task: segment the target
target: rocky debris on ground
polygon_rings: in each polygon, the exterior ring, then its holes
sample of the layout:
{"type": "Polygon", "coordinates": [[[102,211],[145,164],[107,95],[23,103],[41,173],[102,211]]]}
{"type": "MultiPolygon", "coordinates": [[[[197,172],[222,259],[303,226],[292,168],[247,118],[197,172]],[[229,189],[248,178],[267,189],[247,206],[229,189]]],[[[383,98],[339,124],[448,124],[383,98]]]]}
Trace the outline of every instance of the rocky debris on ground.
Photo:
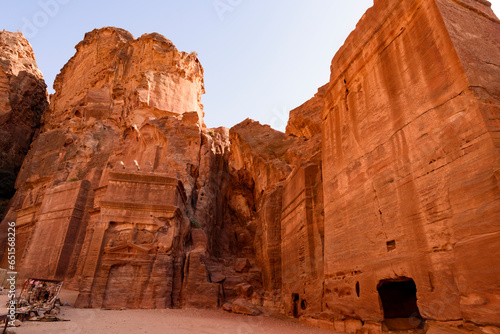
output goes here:
{"type": "Polygon", "coordinates": [[[245,299],[241,298],[239,298],[235,300],[230,304],[225,304],[223,308],[223,310],[234,313],[239,314],[253,316],[257,316],[261,314],[261,311],[254,305],[249,302],[245,299]]]}

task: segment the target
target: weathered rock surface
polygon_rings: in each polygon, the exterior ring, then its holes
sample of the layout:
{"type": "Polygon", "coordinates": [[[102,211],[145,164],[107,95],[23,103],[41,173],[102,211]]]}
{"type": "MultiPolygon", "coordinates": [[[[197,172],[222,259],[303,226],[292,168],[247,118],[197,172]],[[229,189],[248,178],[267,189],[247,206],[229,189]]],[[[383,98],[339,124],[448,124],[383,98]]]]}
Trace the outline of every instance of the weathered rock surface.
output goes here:
{"type": "Polygon", "coordinates": [[[311,325],[351,333],[381,333],[383,329],[426,329],[430,331],[495,333],[500,325],[500,273],[495,259],[500,247],[500,119],[500,23],[485,0],[376,0],[332,61],[330,82],[319,90],[315,97],[291,112],[286,134],[248,119],[231,129],[205,129],[202,117],[203,70],[195,56],[178,52],[168,40],[154,33],[135,39],[123,29],[105,28],[88,34],[55,82],[56,91],[42,129],[22,167],[8,220],[16,220],[21,274],[66,279],[71,287],[81,289],[77,306],[114,308],[219,307],[231,312],[254,315],[265,309],[282,312],[311,325]]]}
{"type": "Polygon", "coordinates": [[[321,161],[319,153],[309,161],[304,163],[289,176],[283,190],[281,220],[282,239],[281,246],[282,268],[282,294],[286,314],[295,317],[305,314],[314,314],[323,310],[322,302],[324,276],[323,271],[324,238],[323,193],[321,171],[321,161]]]}
{"type": "Polygon", "coordinates": [[[318,133],[309,138],[285,134],[247,119],[230,130],[231,152],[229,159],[230,172],[238,182],[233,182],[231,193],[233,197],[228,203],[235,216],[233,220],[242,222],[248,227],[241,234],[241,240],[246,240],[248,249],[253,250],[255,262],[262,272],[264,288],[272,294],[260,302],[268,308],[298,316],[308,311],[321,310],[323,241],[323,232],[320,141],[322,135],[318,133]],[[281,295],[277,302],[272,296],[276,294],[281,295]]]}
{"type": "MultiPolygon", "coordinates": [[[[194,55],[178,51],[169,40],[157,34],[148,34],[136,39],[128,32],[115,28],[103,28],[87,34],[82,42],[77,45],[77,52],[57,77],[50,107],[44,116],[44,124],[23,164],[16,183],[17,191],[5,221],[16,221],[18,266],[22,277],[33,276],[66,280],[66,286],[80,290],[77,307],[132,308],[159,308],[195,305],[192,299],[207,300],[203,304],[218,307],[220,283],[210,283],[204,256],[210,246],[210,240],[203,241],[193,227],[202,229],[210,235],[217,215],[219,183],[224,169],[223,157],[228,152],[228,130],[222,128],[211,131],[205,128],[202,117],[203,69],[194,55]]],[[[2,267],[6,265],[7,258],[3,257],[2,267]]]]}
{"type": "Polygon", "coordinates": [[[8,199],[12,197],[15,191],[14,187],[16,176],[29,149],[33,138],[40,124],[42,114],[48,106],[48,99],[45,81],[42,74],[37,66],[34,53],[29,43],[21,33],[13,33],[3,30],[0,34],[0,199],[8,199]]]}
{"type": "Polygon", "coordinates": [[[240,273],[245,272],[245,273],[249,271],[251,267],[251,265],[248,259],[240,258],[236,260],[235,267],[235,271],[240,273]]]}
{"type": "Polygon", "coordinates": [[[230,308],[231,312],[238,314],[254,316],[260,315],[261,313],[259,309],[252,304],[247,301],[247,300],[240,298],[241,299],[237,299],[231,304],[230,308]]]}
{"type": "Polygon", "coordinates": [[[202,123],[203,115],[201,96],[204,92],[203,69],[196,56],[178,51],[171,41],[156,33],[146,34],[135,40],[128,31],[115,28],[103,28],[86,34],[84,40],[76,46],[77,53],[63,68],[54,83],[55,94],[52,102],[51,112],[47,114],[46,123],[47,130],[58,126],[55,120],[113,120],[116,124],[124,127],[131,126],[140,126],[149,119],[172,115],[181,115],[187,112],[197,112],[199,117],[198,122],[202,123]]]}
{"type": "Polygon", "coordinates": [[[282,297],[277,309],[296,317],[327,311],[332,318],[308,320],[330,328],[354,333],[360,331],[380,333],[383,318],[401,317],[401,324],[414,328],[421,325],[419,317],[444,321],[460,320],[485,325],[497,325],[498,270],[493,257],[483,254],[496,254],[499,237],[498,144],[498,95],[499,23],[486,1],[449,1],[419,0],[395,3],[379,0],[365,15],[333,60],[331,80],[315,97],[290,113],[287,136],[248,120],[231,129],[230,172],[236,180],[229,205],[237,219],[250,222],[247,240],[253,241],[256,263],[262,270],[264,288],[281,290],[282,297]],[[464,33],[471,26],[480,27],[473,34],[464,33]],[[388,297],[380,294],[397,289],[388,297]],[[393,305],[382,304],[381,300],[392,301],[393,305]],[[400,300],[402,294],[408,295],[407,300],[400,300]]]}
{"type": "Polygon", "coordinates": [[[286,133],[292,135],[309,139],[317,135],[321,134],[321,117],[324,106],[324,94],[328,86],[326,85],[320,88],[314,97],[302,105],[290,111],[289,120],[286,129],[286,133]]]}
{"type": "Polygon", "coordinates": [[[500,96],[499,91],[500,25],[486,1],[415,0],[398,2],[379,0],[364,16],[333,60],[331,79],[326,93],[323,117],[323,175],[325,202],[325,294],[323,301],[325,310],[335,313],[337,318],[347,317],[378,321],[397,313],[395,304],[407,305],[413,299],[422,318],[444,321],[463,319],[474,323],[499,325],[499,268],[495,263],[500,244],[499,137],[500,96]],[[417,288],[409,299],[393,296],[394,305],[381,305],[378,290],[383,285],[397,289],[398,284],[406,284],[409,295],[412,279],[417,288]]]}

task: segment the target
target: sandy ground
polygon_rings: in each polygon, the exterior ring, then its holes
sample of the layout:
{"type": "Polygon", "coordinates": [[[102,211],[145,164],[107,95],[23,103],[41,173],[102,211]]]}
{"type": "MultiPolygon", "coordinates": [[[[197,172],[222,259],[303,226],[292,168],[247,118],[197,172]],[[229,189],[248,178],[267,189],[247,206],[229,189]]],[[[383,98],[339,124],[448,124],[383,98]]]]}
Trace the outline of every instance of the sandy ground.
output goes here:
{"type": "MultiPolygon", "coordinates": [[[[61,307],[61,313],[58,317],[71,321],[51,322],[52,323],[26,321],[19,327],[9,331],[16,334],[63,333],[79,334],[88,333],[96,334],[100,333],[107,334],[139,334],[143,333],[152,334],[188,334],[192,333],[203,334],[259,334],[263,333],[276,334],[332,334],[332,331],[312,328],[301,324],[291,319],[279,319],[265,316],[253,317],[240,316],[219,311],[193,310],[188,309],[180,310],[124,310],[120,311],[93,309],[76,309],[69,306],[61,307]]],[[[65,291],[61,295],[61,301],[73,304],[76,297],[75,292],[65,291]]],[[[5,311],[6,295],[1,295],[0,301],[1,311],[5,311]]]]}

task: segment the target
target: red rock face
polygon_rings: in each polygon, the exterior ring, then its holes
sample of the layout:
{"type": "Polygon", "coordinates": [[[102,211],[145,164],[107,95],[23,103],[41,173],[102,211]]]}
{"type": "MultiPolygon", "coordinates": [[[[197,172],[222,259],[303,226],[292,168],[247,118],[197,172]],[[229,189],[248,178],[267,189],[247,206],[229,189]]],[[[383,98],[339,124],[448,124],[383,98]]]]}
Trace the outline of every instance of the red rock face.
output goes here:
{"type": "Polygon", "coordinates": [[[245,250],[244,256],[249,257],[253,260],[255,265],[261,269],[265,289],[271,291],[280,290],[281,282],[281,230],[280,223],[282,183],[291,171],[286,155],[295,139],[251,120],[247,120],[230,129],[231,153],[229,163],[230,171],[239,182],[234,182],[232,194],[237,194],[228,200],[229,209],[234,213],[233,223],[238,231],[238,241],[245,250]]]}
{"type": "MultiPolygon", "coordinates": [[[[268,294],[258,304],[267,308],[280,311],[294,316],[321,311],[321,301],[323,278],[323,219],[322,215],[323,205],[321,178],[320,133],[309,137],[283,134],[249,119],[230,129],[231,153],[229,159],[230,173],[241,182],[233,182],[232,196],[228,201],[229,207],[234,214],[233,222],[239,222],[244,227],[237,240],[243,242],[256,265],[262,272],[263,285],[268,294]],[[293,296],[298,296],[299,300],[293,300],[293,296]]],[[[319,127],[319,119],[312,118],[310,128],[319,127]]],[[[314,114],[314,110],[308,110],[309,102],[300,108],[310,114],[314,114]]],[[[289,124],[300,124],[292,115],[289,124]]],[[[314,102],[311,108],[318,106],[314,102]]]]}
{"type": "Polygon", "coordinates": [[[282,295],[286,314],[292,317],[297,317],[301,315],[318,313],[322,312],[323,278],[324,235],[323,204],[323,190],[321,176],[321,165],[317,163],[319,155],[314,163],[305,163],[294,171],[289,177],[283,190],[282,201],[281,225],[282,235],[281,251],[282,263],[282,295]]]}
{"type": "Polygon", "coordinates": [[[230,129],[205,129],[202,117],[203,70],[195,57],[178,51],[167,39],[154,34],[135,39],[126,31],[109,27],[89,33],[56,80],[56,90],[40,134],[26,158],[16,183],[18,190],[6,219],[16,220],[21,274],[65,279],[69,287],[80,289],[77,306],[113,308],[218,307],[240,314],[259,314],[263,308],[300,318],[303,323],[350,333],[381,333],[383,320],[388,329],[413,329],[426,319],[429,332],[462,331],[494,332],[499,324],[499,272],[495,256],[499,251],[500,183],[499,122],[500,108],[500,23],[484,0],[377,0],[333,59],[331,79],[311,100],[291,112],[286,134],[248,119],[230,129]]]}
{"type": "Polygon", "coordinates": [[[73,121],[94,119],[98,120],[110,118],[120,125],[139,126],[146,120],[172,114],[178,115],[194,111],[198,112],[201,123],[203,116],[201,96],[204,92],[203,70],[196,56],[178,51],[171,41],[158,34],[146,34],[137,39],[125,30],[114,28],[104,28],[87,33],[84,40],[76,46],[77,53],[63,68],[54,83],[55,94],[51,112],[47,114],[47,127],[56,125],[51,119],[73,119],[73,121]]]}
{"type": "Polygon", "coordinates": [[[499,153],[498,149],[499,81],[500,24],[485,1],[416,1],[392,2],[379,0],[365,15],[333,60],[331,80],[326,93],[323,117],[323,175],[325,202],[325,285],[324,309],[334,313],[337,318],[349,317],[367,320],[382,320],[390,311],[380,303],[378,288],[387,283],[412,279],[416,286],[418,310],[424,318],[446,321],[461,319],[482,324],[499,324],[498,287],[500,274],[493,254],[498,253],[500,200],[498,184],[499,153]]]}
{"type": "Polygon", "coordinates": [[[311,99],[302,105],[290,112],[289,120],[287,125],[286,132],[288,134],[299,137],[304,137],[309,139],[321,133],[321,116],[324,106],[324,94],[327,88],[327,84],[319,89],[317,94],[311,99]]]}
{"type": "Polygon", "coordinates": [[[38,69],[33,51],[29,43],[21,33],[13,33],[5,31],[0,31],[0,200],[12,198],[14,191],[14,183],[24,158],[30,147],[31,142],[40,124],[41,115],[48,106],[47,89],[42,74],[38,69]]]}
{"type": "Polygon", "coordinates": [[[44,117],[44,127],[25,160],[17,181],[17,191],[5,221],[16,221],[18,266],[22,278],[32,276],[66,280],[65,286],[81,290],[77,305],[81,307],[128,308],[158,308],[187,306],[218,307],[220,282],[210,283],[207,265],[209,242],[198,246],[191,226],[200,227],[199,234],[213,236],[213,225],[218,213],[218,193],[225,164],[221,162],[228,149],[228,130],[222,128],[209,131],[204,125],[202,117],[203,70],[195,55],[179,52],[166,38],[153,33],[135,39],[126,31],[114,28],[105,28],[89,33],[76,48],[77,52],[57,77],[50,107],[44,117]],[[206,287],[198,290],[192,289],[193,284],[206,287]]]}
{"type": "Polygon", "coordinates": [[[498,271],[493,254],[497,254],[499,219],[498,163],[498,95],[499,23],[485,1],[460,2],[423,0],[399,2],[379,1],[365,15],[333,60],[331,80],[314,98],[291,112],[286,136],[248,120],[231,129],[231,172],[248,185],[229,204],[236,216],[251,221],[257,234],[252,235],[256,263],[262,270],[264,288],[280,290],[281,301],[266,300],[265,305],[302,319],[305,323],[341,331],[379,333],[383,319],[389,327],[409,329],[419,325],[418,316],[439,321],[428,321],[431,331],[439,332],[443,321],[468,321],[482,325],[497,325],[498,271]],[[278,265],[281,269],[280,284],[274,285],[278,265]],[[276,216],[280,218],[281,232],[276,232],[276,216]],[[464,33],[472,26],[480,27],[473,33],[464,33]],[[316,133],[322,128],[321,142],[316,133]],[[280,247],[281,257],[275,254],[280,247]]]}
{"type": "Polygon", "coordinates": [[[47,277],[63,279],[70,261],[74,248],[74,243],[84,216],[86,200],[88,196],[90,184],[87,180],[65,183],[48,189],[44,195],[44,199],[37,208],[29,207],[19,210],[17,216],[17,225],[26,227],[34,223],[33,218],[35,211],[38,216],[35,229],[31,229],[30,234],[25,227],[21,229],[22,233],[17,239],[21,242],[17,245],[19,250],[18,256],[23,259],[23,273],[28,277],[47,277]],[[47,259],[46,263],[41,264],[39,259],[47,259]],[[54,242],[46,242],[50,239],[54,242]]]}
{"type": "Polygon", "coordinates": [[[184,216],[186,198],[182,184],[177,178],[160,172],[140,173],[118,167],[110,173],[106,185],[95,189],[94,207],[90,214],[89,225],[82,252],[84,256],[79,266],[81,273],[80,295],[77,304],[81,307],[128,308],[162,308],[180,305],[179,294],[184,248],[183,244],[189,233],[190,221],[184,216]]]}

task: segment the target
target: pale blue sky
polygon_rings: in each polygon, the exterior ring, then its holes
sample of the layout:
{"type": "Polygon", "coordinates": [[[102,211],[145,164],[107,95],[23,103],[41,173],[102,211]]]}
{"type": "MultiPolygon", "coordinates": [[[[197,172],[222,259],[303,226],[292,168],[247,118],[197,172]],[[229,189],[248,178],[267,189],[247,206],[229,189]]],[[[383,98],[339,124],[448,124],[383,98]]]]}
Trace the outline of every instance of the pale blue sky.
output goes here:
{"type": "MultiPolygon", "coordinates": [[[[114,26],[126,29],[137,37],[144,33],[157,32],[172,40],[179,50],[190,52],[197,51],[205,72],[206,95],[202,96],[206,114],[205,121],[209,127],[225,126],[230,127],[249,117],[281,130],[285,128],[289,110],[298,106],[313,96],[319,87],[328,82],[330,61],[363,14],[373,4],[373,0],[340,1],[336,0],[304,0],[300,1],[282,0],[145,0],[141,1],[123,0],[4,0],[0,14],[0,28],[12,31],[23,30],[34,48],[38,64],[44,75],[51,92],[55,76],[74,53],[74,47],[83,37],[86,31],[105,26],[114,26]]],[[[495,13],[500,5],[500,0],[493,0],[495,13]]]]}

